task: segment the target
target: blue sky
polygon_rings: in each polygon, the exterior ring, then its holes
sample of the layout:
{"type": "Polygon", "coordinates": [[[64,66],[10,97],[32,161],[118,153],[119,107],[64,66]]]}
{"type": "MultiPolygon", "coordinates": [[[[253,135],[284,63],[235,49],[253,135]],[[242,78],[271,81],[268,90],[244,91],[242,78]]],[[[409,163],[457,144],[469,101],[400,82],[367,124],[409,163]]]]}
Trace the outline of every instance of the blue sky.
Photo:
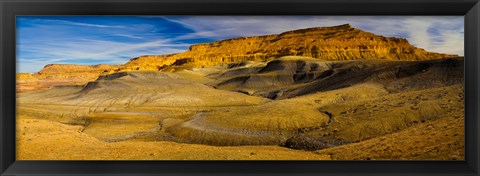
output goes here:
{"type": "Polygon", "coordinates": [[[348,23],[356,28],[385,36],[406,38],[414,45],[430,51],[463,55],[464,51],[464,16],[19,16],[17,20],[17,72],[37,72],[47,64],[82,64],[87,65],[102,64],[123,64],[132,58],[144,55],[157,55],[184,52],[192,44],[236,37],[272,34],[279,33],[290,30],[313,27],[338,25],[348,23]]]}

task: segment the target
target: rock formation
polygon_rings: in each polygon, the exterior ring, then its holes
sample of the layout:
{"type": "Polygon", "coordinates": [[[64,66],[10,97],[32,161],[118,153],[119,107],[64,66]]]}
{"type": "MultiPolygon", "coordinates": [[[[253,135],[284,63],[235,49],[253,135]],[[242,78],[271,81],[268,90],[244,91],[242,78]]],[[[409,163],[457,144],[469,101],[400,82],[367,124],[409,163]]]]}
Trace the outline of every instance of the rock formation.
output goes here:
{"type": "Polygon", "coordinates": [[[428,52],[423,49],[412,46],[406,39],[380,36],[354,28],[348,24],[330,27],[321,27],[302,29],[285,32],[277,35],[271,35],[248,37],[242,37],[207,43],[196,44],[191,46],[188,51],[182,53],[176,54],[156,56],[144,56],[133,59],[126,63],[121,69],[126,70],[137,70],[141,69],[171,71],[188,68],[233,63],[244,61],[268,61],[281,56],[304,56],[311,57],[323,60],[352,60],[375,59],[398,60],[427,60],[454,57],[455,55],[443,54],[428,52]]]}

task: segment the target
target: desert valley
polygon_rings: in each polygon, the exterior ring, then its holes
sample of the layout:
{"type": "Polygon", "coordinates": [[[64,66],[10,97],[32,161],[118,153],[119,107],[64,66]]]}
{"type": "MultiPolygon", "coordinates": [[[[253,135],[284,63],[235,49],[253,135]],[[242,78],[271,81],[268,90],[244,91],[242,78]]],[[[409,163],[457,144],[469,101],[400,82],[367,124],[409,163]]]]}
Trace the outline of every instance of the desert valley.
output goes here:
{"type": "Polygon", "coordinates": [[[38,73],[17,73],[17,159],[22,160],[464,160],[464,58],[456,55],[430,52],[410,44],[406,39],[383,36],[361,30],[346,24],[337,26],[301,29],[263,36],[251,36],[191,45],[188,50],[178,54],[140,56],[120,65],[96,65],[48,64],[38,73]]]}

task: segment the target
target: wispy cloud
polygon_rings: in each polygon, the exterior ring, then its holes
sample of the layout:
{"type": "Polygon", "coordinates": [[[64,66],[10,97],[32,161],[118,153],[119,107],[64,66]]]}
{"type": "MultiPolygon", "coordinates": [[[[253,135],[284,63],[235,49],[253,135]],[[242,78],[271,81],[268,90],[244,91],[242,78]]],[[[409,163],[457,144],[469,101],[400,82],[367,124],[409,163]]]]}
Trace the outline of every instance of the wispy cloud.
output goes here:
{"type": "Polygon", "coordinates": [[[126,26],[110,25],[95,24],[87,23],[74,22],[70,21],[62,20],[44,20],[42,21],[48,22],[61,24],[70,25],[79,26],[88,27],[105,28],[126,28],[126,26]]]}
{"type": "Polygon", "coordinates": [[[116,34],[116,36],[126,37],[134,39],[144,39],[144,37],[137,36],[133,35],[125,34],[116,34]]]}

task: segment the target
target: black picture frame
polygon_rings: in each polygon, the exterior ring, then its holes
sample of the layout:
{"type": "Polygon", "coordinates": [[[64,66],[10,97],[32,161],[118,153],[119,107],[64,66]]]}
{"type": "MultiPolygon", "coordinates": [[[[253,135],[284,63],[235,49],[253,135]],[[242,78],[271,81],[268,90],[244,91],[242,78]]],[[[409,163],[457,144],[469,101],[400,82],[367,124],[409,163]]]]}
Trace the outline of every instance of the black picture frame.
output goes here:
{"type": "Polygon", "coordinates": [[[479,132],[479,84],[480,76],[479,72],[480,46],[480,4],[478,0],[295,0],[205,0],[201,1],[189,0],[0,0],[0,6],[1,18],[0,22],[1,44],[0,51],[1,55],[0,64],[0,168],[1,176],[20,175],[248,175],[393,175],[449,175],[478,176],[480,171],[479,132]],[[15,82],[16,64],[15,19],[16,15],[465,15],[465,161],[15,161],[15,132],[16,96],[15,82]]]}

